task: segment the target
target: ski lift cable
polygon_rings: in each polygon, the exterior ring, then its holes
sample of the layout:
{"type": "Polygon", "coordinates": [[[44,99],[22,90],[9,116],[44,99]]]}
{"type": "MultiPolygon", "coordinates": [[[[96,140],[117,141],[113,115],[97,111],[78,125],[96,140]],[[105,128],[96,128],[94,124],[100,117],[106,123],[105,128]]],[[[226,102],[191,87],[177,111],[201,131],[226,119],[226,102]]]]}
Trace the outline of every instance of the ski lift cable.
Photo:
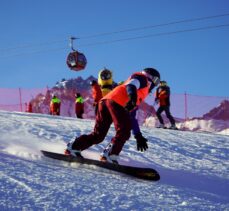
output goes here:
{"type": "Polygon", "coordinates": [[[55,48],[51,49],[39,50],[35,51],[37,50],[31,51],[20,53],[16,53],[9,55],[2,55],[1,54],[0,59],[5,58],[19,56],[34,54],[46,53],[51,52],[55,52],[60,51],[67,50],[67,47],[64,47],[60,48],[55,48]]]}
{"type": "MultiPolygon", "coordinates": [[[[222,14],[211,16],[200,17],[198,18],[186,19],[165,23],[153,25],[140,27],[126,29],[112,32],[107,32],[93,35],[85,36],[83,36],[75,39],[85,39],[94,38],[98,37],[105,36],[127,32],[140,30],[144,30],[144,29],[160,27],[184,23],[192,22],[205,20],[212,19],[229,16],[229,13],[224,13],[226,14],[222,14]]],[[[37,44],[28,44],[15,47],[11,47],[5,48],[0,49],[0,51],[5,52],[3,51],[8,51],[20,49],[30,48],[43,45],[50,45],[54,44],[63,43],[67,41],[67,39],[62,39],[64,40],[48,41],[43,43],[37,44]]],[[[74,36],[73,38],[75,38],[74,36]]]]}
{"type": "Polygon", "coordinates": [[[229,13],[225,13],[227,14],[223,14],[211,16],[207,16],[198,18],[186,19],[178,21],[174,21],[166,23],[159,24],[146,26],[133,28],[126,29],[118,31],[111,32],[107,32],[93,35],[86,36],[79,38],[82,39],[94,38],[96,37],[105,36],[115,34],[127,32],[140,30],[144,30],[146,29],[160,27],[172,25],[183,23],[185,23],[199,21],[205,20],[218,18],[223,17],[229,16],[229,13]]]}
{"type": "MultiPolygon", "coordinates": [[[[146,35],[134,37],[125,38],[121,39],[111,40],[101,42],[97,42],[85,44],[78,45],[81,47],[82,46],[88,47],[86,46],[91,46],[107,44],[118,42],[122,42],[127,41],[141,39],[152,37],[158,37],[162,36],[171,35],[182,33],[186,33],[190,32],[207,30],[212,29],[227,27],[229,26],[229,23],[227,24],[216,25],[203,27],[189,29],[179,30],[175,31],[158,33],[146,35]]],[[[64,48],[47,49],[45,50],[25,52],[11,55],[4,55],[0,56],[0,59],[3,58],[15,56],[19,56],[27,54],[33,54],[47,52],[53,52],[67,49],[67,47],[62,47],[64,48]]]]}
{"type": "Polygon", "coordinates": [[[165,32],[152,34],[140,36],[134,37],[125,38],[121,39],[111,40],[100,42],[91,43],[79,45],[81,46],[79,47],[84,46],[90,46],[106,44],[118,42],[128,41],[131,40],[142,39],[152,37],[157,37],[161,36],[170,35],[176,34],[183,33],[205,30],[213,29],[218,28],[228,27],[229,26],[229,22],[228,24],[216,25],[203,27],[188,29],[173,31],[169,32],[165,32]]]}
{"type": "Polygon", "coordinates": [[[31,48],[38,46],[38,47],[50,45],[54,45],[60,43],[66,43],[67,39],[63,40],[59,40],[53,41],[49,41],[37,44],[27,44],[15,47],[11,47],[5,48],[0,49],[0,51],[8,51],[20,49],[31,48]]]}

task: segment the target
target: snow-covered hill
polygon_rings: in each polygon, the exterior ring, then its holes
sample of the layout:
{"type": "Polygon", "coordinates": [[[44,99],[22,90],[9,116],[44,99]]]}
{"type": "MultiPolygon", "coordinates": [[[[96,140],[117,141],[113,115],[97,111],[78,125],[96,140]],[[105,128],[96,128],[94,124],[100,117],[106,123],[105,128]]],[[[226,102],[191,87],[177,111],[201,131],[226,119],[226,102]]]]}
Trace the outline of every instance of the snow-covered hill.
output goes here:
{"type": "Polygon", "coordinates": [[[178,125],[182,130],[199,131],[204,131],[222,134],[227,135],[229,135],[229,101],[225,100],[219,104],[219,105],[212,109],[201,117],[202,118],[195,118],[179,123],[178,125]]]}
{"type": "MultiPolygon", "coordinates": [[[[141,165],[155,168],[161,174],[161,181],[155,182],[142,180],[98,168],[60,162],[43,157],[40,152],[41,149],[63,153],[66,143],[81,134],[90,132],[94,124],[94,120],[81,120],[69,117],[59,117],[40,114],[17,113],[0,111],[0,159],[0,210],[229,210],[229,136],[214,134],[176,131],[142,127],[142,134],[148,138],[149,150],[144,153],[136,151],[136,144],[133,137],[128,141],[120,155],[120,162],[135,165],[141,165]]],[[[98,158],[98,154],[108,142],[114,134],[114,130],[112,126],[105,140],[102,144],[93,147],[89,150],[83,152],[84,157],[98,158]]]]}

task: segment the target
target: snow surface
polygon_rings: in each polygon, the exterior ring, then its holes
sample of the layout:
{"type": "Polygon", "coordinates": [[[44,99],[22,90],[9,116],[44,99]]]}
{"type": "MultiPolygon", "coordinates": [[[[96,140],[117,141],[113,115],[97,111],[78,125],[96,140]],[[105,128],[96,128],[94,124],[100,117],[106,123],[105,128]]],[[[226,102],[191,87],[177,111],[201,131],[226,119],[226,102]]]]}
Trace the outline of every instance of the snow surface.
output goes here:
{"type": "MultiPolygon", "coordinates": [[[[177,122],[176,125],[179,129],[189,131],[208,132],[221,134],[224,135],[229,135],[229,121],[220,120],[212,119],[207,120],[203,119],[190,119],[192,120],[187,120],[183,122],[177,122]]],[[[156,117],[150,117],[146,119],[143,125],[144,126],[154,128],[158,126],[159,126],[158,118],[156,117]]],[[[167,127],[169,127],[172,125],[169,123],[165,123],[166,128],[167,127]]],[[[168,120],[164,118],[164,119],[168,121],[168,120]]]]}
{"type": "MultiPolygon", "coordinates": [[[[161,180],[157,182],[146,181],[96,167],[77,164],[71,164],[46,158],[41,155],[40,150],[48,150],[62,153],[66,144],[81,134],[88,133],[93,129],[94,121],[90,120],[83,120],[67,117],[56,117],[47,115],[0,111],[0,158],[0,210],[229,210],[229,136],[218,134],[168,130],[142,127],[142,134],[148,138],[149,150],[144,153],[136,151],[136,143],[133,137],[127,142],[120,156],[121,163],[155,168],[161,174],[161,180]]],[[[114,134],[114,127],[112,126],[104,142],[83,152],[83,156],[97,159],[98,155],[114,134]]]]}

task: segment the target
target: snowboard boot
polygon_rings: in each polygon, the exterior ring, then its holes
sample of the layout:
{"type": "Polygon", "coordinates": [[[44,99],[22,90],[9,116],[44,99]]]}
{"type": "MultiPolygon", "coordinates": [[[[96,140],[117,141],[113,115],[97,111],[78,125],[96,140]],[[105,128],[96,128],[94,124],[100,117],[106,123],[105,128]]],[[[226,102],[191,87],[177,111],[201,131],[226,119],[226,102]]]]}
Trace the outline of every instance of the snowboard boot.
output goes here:
{"type": "Polygon", "coordinates": [[[72,149],[72,146],[74,142],[73,140],[71,143],[70,141],[67,145],[67,148],[65,149],[64,154],[67,155],[77,157],[83,158],[82,154],[81,156],[81,151],[72,149]]]}
{"type": "Polygon", "coordinates": [[[178,129],[175,124],[172,124],[169,128],[169,129],[178,130],[178,129]]]}
{"type": "Polygon", "coordinates": [[[161,125],[157,126],[157,128],[161,128],[166,129],[166,126],[163,124],[159,124],[161,125]]]}
{"type": "Polygon", "coordinates": [[[105,162],[116,164],[119,164],[117,158],[118,160],[118,156],[117,155],[113,155],[107,156],[101,155],[100,157],[100,161],[105,162]]]}
{"type": "Polygon", "coordinates": [[[113,155],[115,154],[111,155],[110,153],[112,149],[113,145],[113,143],[109,143],[102,153],[100,155],[100,161],[105,162],[113,163],[114,164],[118,164],[118,155],[113,155]]]}

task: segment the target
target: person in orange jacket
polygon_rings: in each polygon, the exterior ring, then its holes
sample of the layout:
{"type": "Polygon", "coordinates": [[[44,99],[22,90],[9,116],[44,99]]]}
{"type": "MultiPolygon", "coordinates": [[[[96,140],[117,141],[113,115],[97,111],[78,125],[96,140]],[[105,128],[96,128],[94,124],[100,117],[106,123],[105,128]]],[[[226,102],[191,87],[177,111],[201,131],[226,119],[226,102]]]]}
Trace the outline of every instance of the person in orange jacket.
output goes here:
{"type": "Polygon", "coordinates": [[[164,111],[171,124],[170,129],[177,129],[176,124],[175,126],[175,121],[173,117],[170,112],[170,87],[168,86],[166,81],[160,81],[160,84],[156,91],[156,95],[155,102],[158,103],[159,103],[159,107],[157,110],[156,114],[158,119],[160,123],[159,127],[157,128],[166,128],[164,124],[163,117],[162,119],[161,113],[164,111]]]}
{"type": "MultiPolygon", "coordinates": [[[[128,78],[123,84],[118,86],[115,88],[99,101],[98,111],[96,116],[96,120],[93,132],[89,134],[85,134],[75,138],[75,140],[68,143],[66,148],[65,153],[66,154],[78,157],[82,157],[81,152],[86,149],[95,144],[98,144],[102,142],[106,136],[111,125],[113,122],[116,132],[115,136],[111,140],[111,141],[101,154],[100,160],[105,162],[118,163],[117,159],[126,141],[130,138],[132,126],[130,112],[134,109],[146,98],[153,88],[159,84],[160,78],[160,73],[156,69],[152,68],[145,68],[143,71],[135,73],[128,78]]],[[[137,149],[142,151],[148,148],[145,138],[137,140],[137,149]]]]}
{"type": "Polygon", "coordinates": [[[97,81],[96,80],[92,80],[90,83],[92,92],[92,96],[94,100],[93,105],[95,109],[95,114],[97,113],[98,107],[98,103],[102,98],[103,97],[101,89],[97,81]]]}

